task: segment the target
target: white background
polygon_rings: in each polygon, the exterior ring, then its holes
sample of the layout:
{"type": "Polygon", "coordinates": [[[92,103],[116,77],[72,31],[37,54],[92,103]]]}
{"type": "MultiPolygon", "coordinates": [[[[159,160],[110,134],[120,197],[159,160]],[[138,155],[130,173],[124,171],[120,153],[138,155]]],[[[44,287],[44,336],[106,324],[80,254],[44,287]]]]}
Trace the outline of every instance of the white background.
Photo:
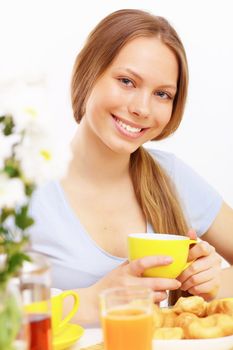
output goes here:
{"type": "Polygon", "coordinates": [[[217,1],[213,0],[144,0],[138,1],[114,0],[50,0],[44,1],[40,0],[0,0],[0,91],[16,79],[25,79],[33,88],[38,87],[48,99],[50,108],[54,116],[54,127],[63,132],[63,136],[69,140],[76,127],[73,121],[70,104],[69,89],[70,79],[73,62],[87,35],[94,25],[108,13],[121,8],[135,8],[147,10],[155,14],[165,16],[176,29],[181,37],[187,52],[190,72],[190,83],[189,96],[183,122],[176,134],[165,141],[154,144],[156,147],[173,152],[191,165],[213,185],[223,196],[227,202],[233,206],[233,172],[232,159],[233,139],[232,135],[233,69],[233,23],[232,0],[217,1]]]}

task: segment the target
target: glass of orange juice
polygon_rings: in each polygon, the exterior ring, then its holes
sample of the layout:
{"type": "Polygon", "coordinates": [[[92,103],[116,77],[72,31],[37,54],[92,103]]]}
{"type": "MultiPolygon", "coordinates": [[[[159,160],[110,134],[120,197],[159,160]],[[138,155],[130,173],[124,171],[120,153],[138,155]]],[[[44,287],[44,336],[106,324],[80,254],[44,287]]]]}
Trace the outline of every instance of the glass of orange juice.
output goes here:
{"type": "Polygon", "coordinates": [[[104,341],[104,350],[150,350],[152,349],[153,307],[153,294],[151,290],[140,286],[131,286],[129,287],[123,287],[107,289],[100,294],[100,303],[101,319],[104,341]]]}

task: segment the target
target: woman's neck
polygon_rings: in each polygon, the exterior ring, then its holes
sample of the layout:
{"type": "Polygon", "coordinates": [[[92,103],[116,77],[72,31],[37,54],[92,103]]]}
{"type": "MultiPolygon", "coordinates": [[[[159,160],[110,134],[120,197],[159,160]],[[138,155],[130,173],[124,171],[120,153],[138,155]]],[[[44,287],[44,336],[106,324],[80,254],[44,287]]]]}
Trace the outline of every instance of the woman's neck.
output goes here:
{"type": "Polygon", "coordinates": [[[71,145],[73,154],[73,158],[68,171],[69,177],[76,178],[81,178],[92,181],[93,184],[110,183],[121,180],[126,177],[129,177],[129,164],[130,156],[126,154],[118,154],[109,148],[97,137],[93,137],[93,134],[89,136],[89,131],[85,129],[81,129],[81,126],[78,128],[71,145]]]}

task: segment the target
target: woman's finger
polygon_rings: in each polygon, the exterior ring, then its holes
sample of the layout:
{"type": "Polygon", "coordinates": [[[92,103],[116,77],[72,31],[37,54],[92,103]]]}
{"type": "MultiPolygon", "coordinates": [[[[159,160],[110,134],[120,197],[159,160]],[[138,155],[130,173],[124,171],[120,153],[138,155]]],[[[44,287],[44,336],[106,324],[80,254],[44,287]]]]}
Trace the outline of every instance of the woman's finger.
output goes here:
{"type": "Polygon", "coordinates": [[[128,267],[131,273],[135,276],[136,276],[140,277],[146,269],[155,267],[160,266],[165,266],[171,264],[173,260],[172,259],[171,257],[167,256],[148,256],[138,259],[134,260],[129,263],[128,267]]]}
{"type": "Polygon", "coordinates": [[[205,241],[201,241],[194,245],[190,248],[188,257],[188,261],[191,261],[198,258],[203,256],[207,256],[215,252],[215,248],[207,242],[205,241]]]}
{"type": "Polygon", "coordinates": [[[197,238],[197,234],[195,230],[191,229],[190,229],[187,234],[187,236],[191,239],[192,239],[196,240],[197,238]]]}
{"type": "Polygon", "coordinates": [[[178,289],[181,285],[181,283],[175,279],[163,278],[158,278],[144,277],[142,278],[138,278],[138,283],[141,284],[146,287],[151,289],[154,291],[159,291],[174,290],[178,289]]]}
{"type": "Polygon", "coordinates": [[[193,287],[200,284],[205,283],[215,278],[216,274],[219,272],[215,270],[217,269],[212,267],[207,270],[201,272],[197,274],[193,275],[187,279],[183,284],[182,282],[181,289],[184,291],[188,290],[193,287]]]}
{"type": "Polygon", "coordinates": [[[193,287],[188,290],[189,293],[194,295],[198,295],[200,296],[206,294],[204,295],[209,295],[213,298],[212,291],[217,291],[219,287],[219,280],[217,277],[216,279],[212,279],[209,281],[193,287]]]}
{"type": "Polygon", "coordinates": [[[153,302],[155,303],[159,303],[164,300],[166,300],[168,296],[166,291],[154,291],[153,294],[153,302]]]}
{"type": "Polygon", "coordinates": [[[211,268],[211,267],[218,266],[220,267],[221,265],[221,261],[220,257],[216,254],[210,254],[212,255],[206,257],[200,258],[194,261],[188,268],[184,270],[178,278],[178,279],[182,284],[192,276],[193,276],[211,268]]]}

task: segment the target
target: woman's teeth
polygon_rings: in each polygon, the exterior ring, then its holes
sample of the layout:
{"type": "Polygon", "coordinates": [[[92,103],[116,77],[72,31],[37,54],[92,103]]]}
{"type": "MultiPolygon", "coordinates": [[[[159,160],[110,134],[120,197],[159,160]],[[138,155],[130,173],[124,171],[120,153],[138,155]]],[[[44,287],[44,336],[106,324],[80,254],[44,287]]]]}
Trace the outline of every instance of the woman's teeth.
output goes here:
{"type": "Polygon", "coordinates": [[[137,133],[141,131],[143,129],[139,128],[133,127],[129,125],[124,123],[120,120],[116,118],[116,122],[122,127],[126,130],[133,133],[137,133]]]}

